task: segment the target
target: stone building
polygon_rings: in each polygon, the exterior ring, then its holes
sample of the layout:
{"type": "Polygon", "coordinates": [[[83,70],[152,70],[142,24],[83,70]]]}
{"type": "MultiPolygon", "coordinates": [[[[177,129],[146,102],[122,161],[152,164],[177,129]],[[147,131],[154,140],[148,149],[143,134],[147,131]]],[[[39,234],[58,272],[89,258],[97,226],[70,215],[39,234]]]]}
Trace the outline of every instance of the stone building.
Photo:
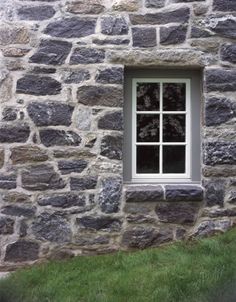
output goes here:
{"type": "Polygon", "coordinates": [[[229,229],[236,221],[236,139],[235,129],[236,103],[236,0],[19,0],[2,0],[0,4],[0,86],[0,211],[1,269],[8,269],[49,258],[61,258],[90,253],[106,253],[111,251],[151,247],[177,240],[208,235],[229,229]]]}

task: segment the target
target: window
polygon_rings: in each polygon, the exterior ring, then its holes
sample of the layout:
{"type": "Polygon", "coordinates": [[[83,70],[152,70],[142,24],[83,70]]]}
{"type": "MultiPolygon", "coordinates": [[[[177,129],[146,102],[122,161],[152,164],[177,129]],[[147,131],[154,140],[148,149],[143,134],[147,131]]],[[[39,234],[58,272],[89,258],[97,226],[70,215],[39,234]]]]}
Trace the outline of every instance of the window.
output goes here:
{"type": "Polygon", "coordinates": [[[137,182],[194,182],[200,180],[200,78],[199,73],[179,71],[143,71],[131,70],[126,73],[125,102],[125,132],[124,163],[124,177],[126,181],[137,182]]]}

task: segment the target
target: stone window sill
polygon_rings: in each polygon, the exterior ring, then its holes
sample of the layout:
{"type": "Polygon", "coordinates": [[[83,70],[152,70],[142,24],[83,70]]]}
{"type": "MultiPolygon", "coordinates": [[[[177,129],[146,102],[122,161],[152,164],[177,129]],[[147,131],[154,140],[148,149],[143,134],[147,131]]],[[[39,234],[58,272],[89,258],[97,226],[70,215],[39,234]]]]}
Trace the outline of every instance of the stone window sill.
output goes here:
{"type": "Polygon", "coordinates": [[[124,186],[125,194],[125,202],[147,202],[170,201],[202,201],[204,196],[204,190],[202,186],[198,184],[184,185],[153,185],[150,184],[146,185],[143,184],[139,185],[133,184],[129,184],[124,186]]]}

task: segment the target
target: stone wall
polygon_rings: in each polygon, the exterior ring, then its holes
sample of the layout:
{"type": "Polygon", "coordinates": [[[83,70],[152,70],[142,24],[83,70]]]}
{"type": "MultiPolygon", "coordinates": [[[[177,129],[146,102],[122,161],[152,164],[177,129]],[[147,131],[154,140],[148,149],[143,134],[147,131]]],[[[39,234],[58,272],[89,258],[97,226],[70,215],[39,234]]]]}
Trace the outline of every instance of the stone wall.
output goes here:
{"type": "Polygon", "coordinates": [[[236,108],[235,104],[236,82],[236,0],[230,0],[74,0],[2,0],[0,4],[0,61],[0,119],[0,211],[1,269],[7,269],[48,258],[61,258],[88,253],[103,253],[120,249],[143,248],[185,238],[210,234],[228,229],[234,224],[236,215],[236,139],[235,124],[236,108]],[[203,69],[202,132],[202,185],[126,185],[122,184],[123,92],[124,66],[196,68],[203,69]]]}

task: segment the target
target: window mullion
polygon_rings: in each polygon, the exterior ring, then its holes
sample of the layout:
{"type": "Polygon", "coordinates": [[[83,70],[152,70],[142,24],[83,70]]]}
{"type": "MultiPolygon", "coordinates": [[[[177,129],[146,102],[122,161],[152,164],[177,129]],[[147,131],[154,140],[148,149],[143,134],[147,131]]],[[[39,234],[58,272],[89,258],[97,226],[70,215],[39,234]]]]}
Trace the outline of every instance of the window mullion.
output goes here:
{"type": "Polygon", "coordinates": [[[164,83],[160,82],[160,119],[160,128],[159,126],[160,139],[159,156],[159,173],[161,174],[164,172],[162,171],[163,169],[162,165],[163,161],[163,149],[162,145],[163,137],[163,113],[162,115],[163,107],[163,84],[164,83]]]}

